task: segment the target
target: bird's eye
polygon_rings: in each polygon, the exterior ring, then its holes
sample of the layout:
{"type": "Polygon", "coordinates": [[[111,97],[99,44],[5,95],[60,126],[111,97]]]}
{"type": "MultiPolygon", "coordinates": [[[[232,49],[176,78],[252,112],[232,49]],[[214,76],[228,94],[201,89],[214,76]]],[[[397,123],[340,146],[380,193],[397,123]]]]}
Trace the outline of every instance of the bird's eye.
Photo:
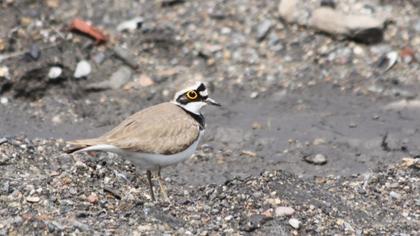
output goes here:
{"type": "Polygon", "coordinates": [[[190,92],[189,90],[186,94],[186,96],[189,100],[193,101],[191,100],[194,100],[198,98],[198,95],[196,91],[192,90],[190,92]]]}

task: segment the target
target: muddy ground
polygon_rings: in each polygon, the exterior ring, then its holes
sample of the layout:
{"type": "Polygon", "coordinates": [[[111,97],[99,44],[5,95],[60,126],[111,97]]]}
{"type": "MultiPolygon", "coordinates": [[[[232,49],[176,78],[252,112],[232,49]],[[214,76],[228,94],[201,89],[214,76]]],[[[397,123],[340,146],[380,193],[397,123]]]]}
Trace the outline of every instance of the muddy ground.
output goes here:
{"type": "MultiPolygon", "coordinates": [[[[384,31],[384,41],[372,46],[335,38],[307,28],[283,22],[277,14],[278,1],[52,1],[16,1],[0,1],[0,55],[15,55],[1,61],[0,66],[8,69],[9,75],[0,77],[0,153],[4,156],[2,181],[4,188],[0,215],[6,223],[0,224],[0,233],[39,231],[54,233],[86,232],[113,233],[148,233],[209,234],[232,233],[325,234],[332,233],[367,234],[394,233],[417,234],[419,221],[418,209],[418,168],[413,164],[420,155],[420,106],[418,101],[419,73],[420,17],[415,1],[357,1],[379,11],[386,10],[392,17],[392,23],[384,31]],[[170,100],[176,90],[190,79],[203,80],[209,84],[213,98],[223,104],[222,108],[205,108],[207,127],[206,134],[195,156],[184,163],[165,169],[163,173],[169,182],[173,204],[160,203],[151,205],[143,176],[135,174],[133,167],[111,155],[101,154],[96,161],[85,157],[70,157],[62,154],[63,140],[96,136],[108,130],[129,115],[148,106],[170,100]],[[89,37],[70,30],[69,23],[77,17],[87,20],[107,33],[109,41],[99,45],[89,37]],[[121,66],[130,66],[133,75],[119,86],[92,89],[92,85],[107,81],[121,66]],[[402,52],[406,47],[413,52],[411,61],[400,59],[396,65],[386,72],[379,65],[382,57],[391,51],[402,52]],[[131,32],[119,32],[115,29],[122,22],[139,16],[143,18],[141,25],[131,32]],[[72,78],[77,64],[82,59],[92,64],[92,72],[84,78],[72,78]],[[110,185],[120,193],[130,190],[131,196],[112,198],[102,185],[110,185]],[[293,207],[296,213],[291,216],[276,216],[275,210],[282,205],[293,207]],[[135,66],[115,55],[115,47],[124,47],[135,66]],[[48,72],[53,65],[62,68],[62,75],[56,79],[48,78],[48,72]],[[318,155],[325,156],[326,162],[319,165],[304,160],[318,155]],[[395,172],[407,179],[396,184],[386,183],[395,172]],[[259,30],[267,20],[271,26],[262,39],[259,30]],[[95,221],[103,216],[112,223],[104,228],[95,221]],[[288,222],[290,217],[299,219],[301,226],[294,229],[288,222]],[[344,195],[361,186],[365,189],[352,198],[344,195]],[[49,190],[61,181],[70,189],[49,190]],[[212,198],[207,192],[226,192],[226,196],[212,198]],[[385,181],[370,183],[366,176],[374,176],[385,181]],[[389,193],[393,188],[403,191],[398,198],[389,193]],[[371,198],[377,199],[365,207],[357,205],[371,198]],[[309,212],[321,211],[318,222],[309,212]],[[128,175],[128,183],[113,172],[128,175]],[[400,167],[403,157],[413,163],[400,167]],[[34,195],[42,198],[32,202],[26,198],[34,195]],[[89,193],[95,193],[99,200],[88,199],[89,193]],[[253,196],[253,187],[257,188],[262,196],[253,196]],[[30,175],[21,176],[32,165],[30,175]],[[149,220],[146,211],[156,212],[149,220]],[[35,175],[45,182],[30,178],[31,174],[35,175]],[[9,199],[20,195],[18,203],[9,199]],[[378,211],[381,217],[372,215],[370,211],[378,211]],[[383,207],[379,203],[383,200],[390,204],[383,207]],[[62,199],[70,199],[73,203],[63,203],[62,199]],[[191,219],[182,214],[197,216],[191,219]],[[398,199],[394,210],[393,199],[398,199]],[[244,199],[251,200],[249,207],[244,199]],[[117,220],[124,214],[124,221],[117,220]]],[[[342,1],[339,6],[352,5],[351,1],[342,1]]]]}

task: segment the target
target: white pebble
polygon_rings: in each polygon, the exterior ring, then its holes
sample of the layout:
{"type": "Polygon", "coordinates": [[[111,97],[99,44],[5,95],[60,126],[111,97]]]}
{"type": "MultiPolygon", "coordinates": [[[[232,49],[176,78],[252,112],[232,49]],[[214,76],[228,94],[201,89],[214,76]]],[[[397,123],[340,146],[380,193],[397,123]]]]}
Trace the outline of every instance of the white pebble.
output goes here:
{"type": "Polygon", "coordinates": [[[0,99],[0,103],[4,105],[8,103],[8,98],[6,97],[1,97],[0,99]]]}
{"type": "Polygon", "coordinates": [[[140,27],[143,22],[143,18],[141,17],[137,17],[130,20],[125,21],[121,23],[117,26],[117,30],[121,32],[123,31],[127,31],[132,32],[140,27]]]}
{"type": "Polygon", "coordinates": [[[299,229],[300,225],[300,221],[299,220],[295,218],[291,218],[289,221],[289,224],[295,229],[299,229]]]}
{"type": "Polygon", "coordinates": [[[26,201],[31,203],[35,203],[40,201],[40,198],[35,196],[30,196],[26,198],[26,201]]]}
{"type": "Polygon", "coordinates": [[[53,67],[51,67],[49,71],[48,76],[51,79],[55,79],[59,77],[62,73],[62,68],[55,66],[53,67]]]}
{"type": "Polygon", "coordinates": [[[91,65],[85,60],[81,60],[77,65],[74,73],[74,77],[77,78],[85,77],[91,73],[91,65]]]}
{"type": "Polygon", "coordinates": [[[9,68],[5,66],[1,66],[0,69],[0,77],[7,78],[5,79],[10,80],[10,77],[9,68]]]}
{"type": "Polygon", "coordinates": [[[293,208],[289,207],[277,207],[275,210],[275,214],[277,217],[288,216],[292,215],[295,211],[293,208]]]}

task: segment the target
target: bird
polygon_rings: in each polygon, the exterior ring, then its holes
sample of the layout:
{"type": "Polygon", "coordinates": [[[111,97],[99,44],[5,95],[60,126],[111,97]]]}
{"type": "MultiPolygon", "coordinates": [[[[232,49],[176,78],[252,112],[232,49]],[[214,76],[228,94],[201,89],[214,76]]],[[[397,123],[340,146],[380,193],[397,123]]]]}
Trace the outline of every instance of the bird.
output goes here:
{"type": "Polygon", "coordinates": [[[114,128],[100,136],[96,138],[84,139],[68,141],[66,147],[65,152],[71,154],[86,152],[98,151],[115,153],[122,158],[129,161],[141,170],[146,170],[146,173],[152,200],[156,201],[155,195],[153,191],[152,172],[157,172],[160,189],[163,198],[169,201],[160,173],[162,168],[169,166],[174,165],[187,159],[193,155],[202,137],[205,130],[205,119],[200,110],[208,104],[216,106],[222,105],[208,96],[208,91],[204,82],[197,82],[176,92],[173,98],[170,102],[166,102],[151,106],[131,115],[114,128]]]}

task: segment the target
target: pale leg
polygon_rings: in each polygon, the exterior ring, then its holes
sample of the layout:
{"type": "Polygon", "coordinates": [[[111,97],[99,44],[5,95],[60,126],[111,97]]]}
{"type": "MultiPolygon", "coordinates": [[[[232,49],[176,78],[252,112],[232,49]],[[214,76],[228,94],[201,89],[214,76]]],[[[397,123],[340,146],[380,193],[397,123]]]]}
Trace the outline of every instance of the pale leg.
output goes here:
{"type": "Polygon", "coordinates": [[[164,181],[162,177],[161,176],[161,169],[159,166],[158,170],[157,175],[158,173],[158,180],[160,187],[161,193],[163,197],[163,198],[165,201],[169,201],[169,199],[167,193],[166,188],[163,183],[164,183],[164,181]]]}

